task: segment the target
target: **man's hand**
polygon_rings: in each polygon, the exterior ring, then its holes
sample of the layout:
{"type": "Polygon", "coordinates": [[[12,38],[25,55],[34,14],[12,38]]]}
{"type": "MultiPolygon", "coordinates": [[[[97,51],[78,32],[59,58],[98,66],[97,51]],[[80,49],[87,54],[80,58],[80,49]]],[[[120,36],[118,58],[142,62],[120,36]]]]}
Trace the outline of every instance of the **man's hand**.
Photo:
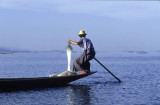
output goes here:
{"type": "Polygon", "coordinates": [[[71,43],[71,40],[66,41],[69,43],[71,43]]]}
{"type": "Polygon", "coordinates": [[[79,45],[77,44],[79,43],[71,40],[68,40],[68,43],[71,43],[75,45],[79,45]]]}

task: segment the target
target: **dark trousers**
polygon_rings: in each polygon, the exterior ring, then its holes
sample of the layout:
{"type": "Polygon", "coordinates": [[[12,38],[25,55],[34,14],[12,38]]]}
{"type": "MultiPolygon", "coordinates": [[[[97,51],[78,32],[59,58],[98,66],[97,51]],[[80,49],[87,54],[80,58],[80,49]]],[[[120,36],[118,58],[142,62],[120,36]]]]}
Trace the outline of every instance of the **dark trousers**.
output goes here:
{"type": "Polygon", "coordinates": [[[74,72],[79,71],[85,70],[89,72],[90,70],[90,62],[89,61],[93,59],[95,56],[95,51],[93,50],[88,49],[86,50],[85,50],[83,54],[82,54],[77,58],[74,60],[73,65],[73,71],[76,71],[74,72]]]}

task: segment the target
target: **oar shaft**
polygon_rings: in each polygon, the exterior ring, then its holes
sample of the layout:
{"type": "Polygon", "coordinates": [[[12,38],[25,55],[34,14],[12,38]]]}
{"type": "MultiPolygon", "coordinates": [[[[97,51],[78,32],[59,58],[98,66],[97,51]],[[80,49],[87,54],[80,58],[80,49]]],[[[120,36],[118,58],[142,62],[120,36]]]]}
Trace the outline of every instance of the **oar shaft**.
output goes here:
{"type": "Polygon", "coordinates": [[[122,81],[119,79],[111,72],[100,62],[95,58],[94,59],[104,68],[115,78],[120,82],[122,81]]]}

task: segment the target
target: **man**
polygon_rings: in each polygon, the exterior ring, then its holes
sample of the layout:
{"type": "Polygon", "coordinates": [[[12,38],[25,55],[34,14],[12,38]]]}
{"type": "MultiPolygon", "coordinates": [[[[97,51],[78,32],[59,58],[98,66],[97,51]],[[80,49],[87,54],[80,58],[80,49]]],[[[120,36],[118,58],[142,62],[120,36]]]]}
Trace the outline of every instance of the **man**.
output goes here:
{"type": "Polygon", "coordinates": [[[86,38],[86,34],[87,35],[84,30],[80,30],[79,35],[80,39],[79,42],[77,42],[70,40],[67,42],[74,44],[74,45],[78,45],[84,50],[83,54],[82,54],[77,58],[74,60],[73,65],[73,71],[77,72],[78,71],[82,71],[78,74],[80,75],[83,74],[90,72],[90,65],[89,61],[92,60],[95,56],[95,52],[94,47],[90,39],[86,38]]]}

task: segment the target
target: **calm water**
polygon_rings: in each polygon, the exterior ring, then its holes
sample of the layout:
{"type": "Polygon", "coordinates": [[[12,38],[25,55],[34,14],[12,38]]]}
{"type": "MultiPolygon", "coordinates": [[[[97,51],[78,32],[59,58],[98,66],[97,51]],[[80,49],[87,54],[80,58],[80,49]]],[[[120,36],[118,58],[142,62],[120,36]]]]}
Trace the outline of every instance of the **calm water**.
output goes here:
{"type": "MultiPolygon", "coordinates": [[[[91,61],[91,71],[98,71],[97,73],[82,79],[75,81],[64,87],[51,88],[35,90],[19,91],[4,92],[0,92],[0,105],[160,105],[160,53],[149,53],[145,54],[129,53],[97,53],[96,57],[100,61],[114,74],[124,82],[118,83],[116,79],[114,78],[104,69],[95,61],[91,61]]],[[[12,55],[8,54],[0,54],[0,78],[26,77],[44,77],[50,74],[57,74],[67,70],[67,58],[65,53],[57,52],[51,53],[17,53],[12,55]]],[[[75,57],[81,53],[72,53],[72,62],[75,57]]]]}

